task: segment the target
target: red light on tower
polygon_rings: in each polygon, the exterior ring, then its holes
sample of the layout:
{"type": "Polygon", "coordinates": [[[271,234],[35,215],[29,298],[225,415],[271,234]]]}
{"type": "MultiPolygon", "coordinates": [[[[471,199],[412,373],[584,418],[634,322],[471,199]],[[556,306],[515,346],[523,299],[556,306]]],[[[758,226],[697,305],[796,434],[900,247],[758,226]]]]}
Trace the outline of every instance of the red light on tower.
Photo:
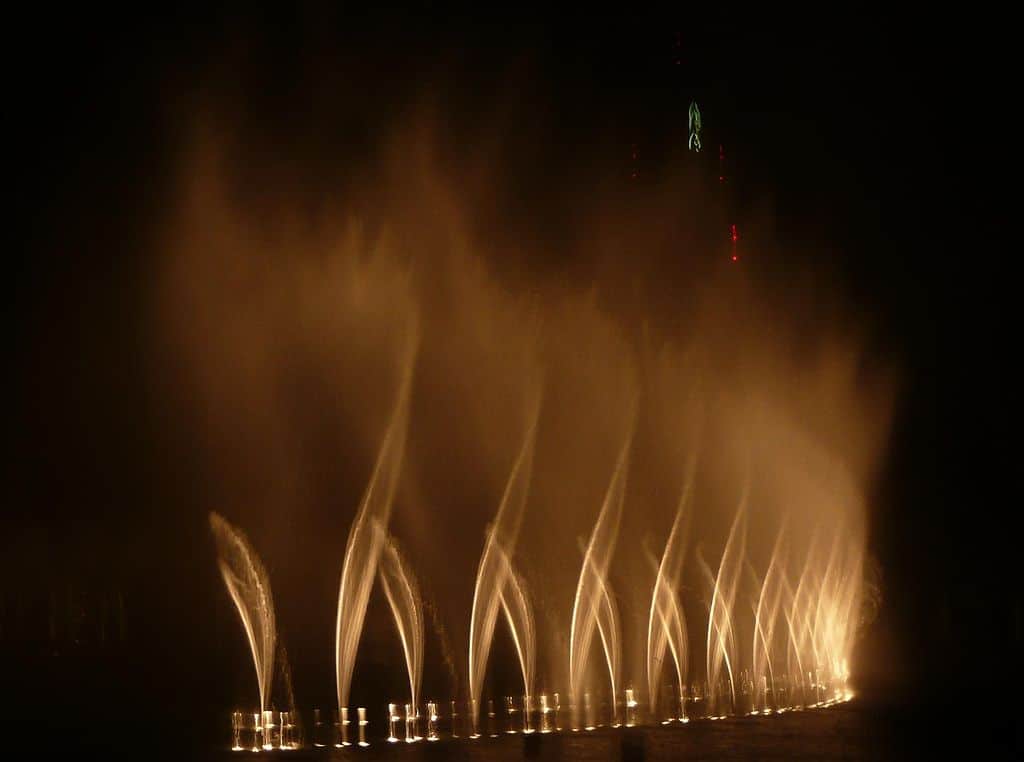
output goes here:
{"type": "Polygon", "coordinates": [[[735,262],[738,261],[737,249],[738,235],[737,227],[735,224],[731,224],[730,229],[730,233],[732,248],[731,260],[735,262]]]}

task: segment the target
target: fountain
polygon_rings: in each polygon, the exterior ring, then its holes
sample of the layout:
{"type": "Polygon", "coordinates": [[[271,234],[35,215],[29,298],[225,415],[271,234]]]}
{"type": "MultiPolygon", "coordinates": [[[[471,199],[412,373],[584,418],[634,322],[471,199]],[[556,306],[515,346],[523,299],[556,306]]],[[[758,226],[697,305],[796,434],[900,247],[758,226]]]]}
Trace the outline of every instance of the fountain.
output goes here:
{"type": "MultiPolygon", "coordinates": [[[[746,497],[745,492],[732,525],[719,568],[718,575],[714,578],[708,617],[706,665],[709,689],[708,704],[719,718],[735,711],[737,704],[735,667],[737,654],[733,612],[744,556],[746,497]],[[725,697],[721,684],[727,678],[729,700],[728,709],[722,706],[725,697]]],[[[711,576],[705,564],[706,578],[711,576]]]]}
{"type": "Polygon", "coordinates": [[[493,637],[499,603],[504,609],[520,658],[524,681],[524,692],[530,695],[533,669],[533,622],[520,582],[511,567],[510,558],[515,546],[526,502],[531,475],[539,404],[539,395],[533,404],[523,444],[514,464],[495,518],[488,530],[476,577],[470,625],[469,656],[470,708],[473,737],[479,737],[479,709],[485,671],[493,637]],[[505,592],[508,585],[513,589],[505,592]]]}
{"type": "Polygon", "coordinates": [[[620,682],[621,662],[621,653],[620,628],[618,610],[606,579],[598,575],[597,571],[591,563],[591,573],[595,575],[595,585],[599,591],[600,604],[598,609],[596,622],[600,640],[606,660],[611,688],[611,726],[619,727],[617,703],[616,699],[620,682]]]}
{"type": "MultiPolygon", "coordinates": [[[[713,573],[697,546],[697,565],[708,590],[705,683],[689,686],[691,709],[714,720],[742,713],[769,715],[797,708],[827,707],[848,698],[849,659],[863,588],[864,542],[843,520],[813,528],[804,554],[797,554],[790,520],[780,521],[762,579],[747,552],[748,481],[731,523],[717,571],[713,573]],[[791,562],[799,556],[803,564],[791,578],[791,562]],[[749,601],[750,629],[746,609],[737,606],[737,600],[749,601]]],[[[332,722],[315,710],[312,741],[315,748],[352,746],[348,700],[353,664],[373,580],[378,577],[401,643],[409,687],[408,702],[388,705],[388,742],[421,741],[419,708],[424,652],[424,602],[409,564],[387,528],[403,458],[414,350],[409,351],[392,416],[369,484],[349,535],[339,592],[336,657],[339,708],[332,722]]],[[[487,735],[561,731],[559,693],[540,693],[538,719],[534,726],[537,626],[527,585],[513,559],[532,474],[539,405],[534,406],[493,523],[488,528],[475,584],[469,644],[471,738],[480,738],[480,710],[486,700],[487,735]],[[480,695],[499,609],[510,630],[522,678],[523,694],[504,697],[504,723],[499,723],[494,700],[480,695]]],[[[593,730],[605,723],[632,728],[642,721],[636,689],[622,686],[622,622],[608,577],[623,510],[633,434],[632,422],[620,450],[589,540],[580,546],[582,561],[573,604],[568,646],[571,729],[593,730]],[[596,692],[586,682],[595,629],[604,655],[610,692],[596,692]]],[[[274,609],[266,572],[244,535],[215,512],[208,518],[217,545],[219,570],[246,632],[260,696],[260,711],[231,713],[232,750],[300,749],[302,741],[286,655],[277,638],[274,609]],[[288,707],[279,712],[269,706],[275,663],[280,669],[288,707]]],[[[646,624],[646,680],[651,719],[688,723],[687,696],[689,633],[679,593],[691,518],[695,467],[691,459],[660,560],[644,547],[654,578],[646,624]],[[675,667],[674,683],[663,675],[667,653],[675,667]]],[[[426,702],[426,739],[437,742],[442,736],[438,703],[426,702]]],[[[358,745],[366,747],[366,711],[358,709],[358,745]]],[[[451,702],[451,736],[458,737],[456,702],[451,702]]]]}
{"type": "Polygon", "coordinates": [[[340,733],[338,746],[342,748],[350,746],[349,735],[349,730],[350,724],[348,707],[341,707],[339,710],[339,729],[340,733]]]}
{"type": "MultiPolygon", "coordinates": [[[[247,219],[247,194],[217,175],[253,146],[228,139],[225,161],[205,142],[181,179],[181,220],[167,220],[169,262],[158,273],[160,344],[151,351],[157,385],[189,384],[173,401],[196,415],[199,437],[168,415],[157,416],[161,444],[186,446],[190,483],[206,477],[232,523],[273,534],[275,567],[276,613],[266,570],[243,534],[217,512],[208,516],[222,578],[244,632],[242,685],[260,697],[216,707],[220,740],[237,750],[311,746],[355,751],[370,730],[359,704],[369,704],[379,736],[410,741],[511,733],[529,735],[667,721],[666,735],[703,716],[765,715],[848,700],[865,580],[866,507],[891,411],[890,380],[859,352],[857,326],[833,325],[830,293],[802,300],[795,279],[785,289],[765,288],[759,271],[734,279],[689,259],[666,289],[640,271],[674,260],[678,242],[704,239],[678,212],[676,193],[697,178],[662,183],[666,203],[592,205],[610,216],[580,232],[533,224],[533,202],[477,175],[489,157],[465,152],[433,123],[393,151],[364,146],[365,170],[353,167],[334,208],[288,186],[261,198],[261,219],[247,219]],[[315,714],[307,739],[288,685],[283,616],[301,636],[295,667],[311,677],[333,657],[336,695],[315,714]],[[302,611],[321,594],[307,573],[325,549],[315,536],[338,494],[348,494],[344,549],[334,536],[336,611],[302,611]],[[452,177],[479,193],[486,210],[467,204],[444,183],[452,177]],[[384,684],[362,700],[360,653],[384,684]],[[314,652],[328,632],[314,632],[321,614],[334,619],[333,647],[314,652]],[[514,200],[517,225],[503,230],[501,207],[514,200]],[[242,519],[254,494],[266,524],[242,519]],[[433,174],[433,149],[458,169],[433,174]],[[395,187],[373,181],[377,166],[394,173],[395,187]],[[377,582],[388,610],[369,611],[377,582]],[[542,388],[534,382],[534,363],[551,368],[542,388]],[[405,343],[391,344],[420,304],[405,343]],[[737,480],[742,452],[752,466],[737,480]],[[378,714],[391,701],[386,728],[378,714]],[[537,251],[527,241],[543,230],[537,251]]],[[[222,124],[195,133],[216,144],[222,124]]],[[[95,607],[69,601],[68,618],[95,607]]]]}
{"type": "Polygon", "coordinates": [[[412,743],[421,740],[418,734],[418,711],[415,706],[407,703],[405,707],[406,728],[405,735],[405,743],[412,743]]]}
{"type": "Polygon", "coordinates": [[[457,702],[453,699],[450,703],[450,713],[451,735],[454,739],[459,737],[459,715],[457,709],[457,702]]]}
{"type": "Polygon", "coordinates": [[[268,751],[280,747],[279,724],[274,720],[278,720],[278,713],[272,710],[265,710],[263,713],[263,720],[262,724],[263,734],[263,750],[268,751]]]}
{"type": "Polygon", "coordinates": [[[617,623],[606,582],[607,572],[615,545],[624,499],[628,456],[632,438],[632,426],[622,447],[603,503],[586,548],[575,596],[570,633],[569,670],[570,703],[573,714],[573,728],[579,728],[579,705],[594,628],[600,620],[601,635],[613,689],[613,704],[617,673],[617,653],[608,649],[617,647],[617,623]]]}
{"type": "Polygon", "coordinates": [[[658,694],[657,686],[667,644],[675,665],[680,701],[680,722],[686,719],[684,694],[688,668],[688,635],[685,617],[676,592],[684,558],[689,514],[686,510],[693,478],[695,460],[691,459],[682,493],[660,563],[656,565],[657,571],[648,620],[647,655],[647,677],[651,713],[656,714],[658,694]]]}
{"type": "Polygon", "coordinates": [[[370,745],[366,740],[366,728],[368,724],[368,720],[366,718],[366,707],[357,707],[358,725],[358,746],[365,748],[370,745]]]}
{"type": "Polygon", "coordinates": [[[253,744],[251,750],[253,752],[258,752],[262,750],[264,742],[263,712],[257,712],[253,714],[253,744]]]}
{"type": "Polygon", "coordinates": [[[506,731],[507,734],[516,734],[517,732],[515,717],[517,710],[513,696],[507,696],[505,701],[507,718],[506,731]]]}
{"type": "Polygon", "coordinates": [[[630,688],[631,689],[626,689],[625,704],[626,710],[626,727],[634,727],[637,723],[637,711],[638,703],[635,699],[634,690],[630,688]]]}
{"type": "MultiPolygon", "coordinates": [[[[262,564],[243,533],[215,512],[210,512],[209,523],[217,547],[219,568],[226,587],[234,603],[246,633],[256,673],[260,702],[260,717],[266,710],[272,681],[276,643],[275,614],[268,576],[262,564]]],[[[262,732],[257,720],[257,735],[262,732]]]]}
{"type": "Polygon", "coordinates": [[[438,729],[438,725],[439,717],[436,702],[431,701],[427,703],[427,740],[432,742],[439,740],[438,729]]]}
{"type": "Polygon", "coordinates": [[[326,748],[330,742],[330,726],[328,722],[325,722],[320,708],[315,708],[313,716],[313,746],[316,748],[326,748]]]}
{"type": "Polygon", "coordinates": [[[410,703],[406,705],[407,723],[407,741],[420,740],[416,723],[420,684],[422,673],[423,643],[423,627],[422,604],[418,589],[401,555],[393,538],[387,535],[382,525],[375,520],[374,527],[379,536],[378,541],[382,546],[379,568],[381,583],[393,615],[405,655],[410,691],[410,703]]]}
{"type": "Polygon", "coordinates": [[[547,694],[540,694],[540,732],[543,734],[551,733],[553,725],[551,715],[553,712],[553,707],[549,706],[547,694]]]}
{"type": "Polygon", "coordinates": [[[488,733],[489,737],[494,738],[498,737],[496,714],[493,699],[488,699],[488,706],[487,714],[488,724],[488,733]]]}
{"type": "Polygon", "coordinates": [[[785,521],[780,529],[770,558],[768,570],[761,586],[755,609],[752,666],[753,684],[761,686],[760,701],[755,700],[753,711],[769,712],[773,707],[769,699],[769,689],[774,694],[775,684],[774,670],[772,663],[772,651],[780,606],[783,599],[783,579],[786,554],[785,537],[786,527],[785,521]]]}
{"type": "Polygon", "coordinates": [[[386,740],[391,743],[395,743],[399,741],[398,734],[401,721],[401,717],[398,713],[397,709],[397,705],[393,703],[388,703],[388,720],[389,734],[386,740]]]}
{"type": "Polygon", "coordinates": [[[526,593],[525,582],[513,567],[509,558],[503,547],[498,547],[497,551],[505,568],[505,583],[500,592],[500,602],[514,642],[523,680],[524,695],[523,722],[525,731],[529,732],[530,726],[528,703],[532,694],[534,678],[536,645],[535,626],[531,607],[526,593]]]}
{"type": "Polygon", "coordinates": [[[245,730],[244,717],[242,711],[236,711],[232,713],[232,736],[233,742],[231,747],[232,751],[242,751],[245,747],[242,746],[243,734],[245,730]]]}
{"type": "Polygon", "coordinates": [[[417,342],[416,334],[412,332],[408,341],[396,403],[370,480],[349,534],[340,582],[337,612],[335,658],[338,706],[347,708],[353,668],[372,585],[375,576],[385,536],[378,528],[387,526],[402,464],[417,342]]]}

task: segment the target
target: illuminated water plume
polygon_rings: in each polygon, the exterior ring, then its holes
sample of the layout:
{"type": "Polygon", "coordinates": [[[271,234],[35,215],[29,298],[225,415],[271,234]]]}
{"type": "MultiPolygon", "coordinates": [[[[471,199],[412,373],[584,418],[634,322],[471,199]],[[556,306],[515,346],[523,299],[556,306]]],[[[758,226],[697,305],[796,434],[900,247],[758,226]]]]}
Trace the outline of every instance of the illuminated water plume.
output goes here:
{"type": "Polygon", "coordinates": [[[424,623],[420,593],[414,579],[393,538],[388,536],[382,525],[375,521],[373,526],[380,535],[378,539],[382,546],[379,568],[380,581],[391,610],[403,649],[408,674],[411,707],[417,708],[418,704],[423,664],[424,623]]]}
{"type": "Polygon", "coordinates": [[[784,600],[785,582],[785,570],[787,547],[785,543],[786,531],[785,523],[780,530],[772,551],[767,572],[761,585],[755,606],[752,658],[752,682],[754,687],[753,710],[765,712],[772,708],[769,696],[776,696],[776,684],[773,663],[773,653],[776,646],[776,633],[780,610],[784,600]]]}
{"type": "Polygon", "coordinates": [[[274,606],[267,574],[260,560],[243,533],[214,511],[209,514],[209,521],[218,551],[218,564],[223,579],[244,627],[252,656],[257,678],[260,701],[260,717],[266,709],[270,697],[277,639],[274,606]]]}
{"type": "Polygon", "coordinates": [[[609,675],[614,687],[616,679],[617,657],[608,647],[617,645],[617,619],[606,585],[607,573],[615,546],[624,501],[628,459],[632,438],[632,427],[621,449],[604,500],[585,550],[574,602],[570,632],[569,669],[569,688],[573,714],[573,726],[578,727],[580,703],[594,627],[601,621],[601,637],[609,667],[609,675]]]}
{"type": "Polygon", "coordinates": [[[524,690],[524,714],[529,717],[529,704],[533,694],[536,654],[536,639],[534,618],[524,582],[521,577],[512,566],[507,554],[500,548],[504,563],[508,566],[505,577],[506,581],[500,592],[501,604],[513,639],[520,664],[524,690]]]}
{"type": "Polygon", "coordinates": [[[689,519],[688,504],[693,475],[692,461],[660,563],[650,560],[657,570],[648,619],[647,646],[647,673],[650,708],[652,713],[656,712],[659,693],[658,683],[667,645],[672,656],[676,671],[680,700],[680,719],[685,716],[685,705],[684,694],[688,672],[688,634],[685,616],[678,598],[677,588],[684,560],[689,519]]]}
{"type": "Polygon", "coordinates": [[[718,574],[714,579],[708,618],[706,660],[706,671],[708,683],[709,703],[720,716],[725,713],[721,685],[723,677],[727,678],[730,702],[729,711],[734,711],[736,706],[736,681],[738,668],[736,635],[734,625],[734,607],[744,561],[746,518],[746,494],[744,494],[734,519],[719,567],[718,574]]]}
{"type": "Polygon", "coordinates": [[[376,526],[387,527],[404,453],[409,406],[417,341],[414,333],[409,339],[396,404],[369,483],[348,537],[339,591],[336,626],[335,657],[337,690],[339,707],[347,707],[354,664],[373,581],[376,575],[384,537],[376,526]]]}
{"type": "Polygon", "coordinates": [[[511,566],[510,557],[514,549],[526,504],[532,469],[539,401],[533,409],[525,438],[511,472],[495,518],[488,530],[476,577],[470,625],[469,659],[470,706],[473,734],[478,735],[479,712],[484,675],[491,646],[499,605],[503,606],[519,653],[524,680],[524,690],[528,694],[532,691],[533,669],[533,621],[522,588],[511,566]],[[512,590],[505,590],[511,584],[512,590]]]}

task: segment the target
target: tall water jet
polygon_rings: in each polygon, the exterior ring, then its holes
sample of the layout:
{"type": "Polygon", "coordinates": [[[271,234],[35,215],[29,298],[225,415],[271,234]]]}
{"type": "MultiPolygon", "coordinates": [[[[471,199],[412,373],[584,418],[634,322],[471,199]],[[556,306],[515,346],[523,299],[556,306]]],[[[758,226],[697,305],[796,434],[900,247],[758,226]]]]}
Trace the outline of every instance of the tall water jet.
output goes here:
{"type": "Polygon", "coordinates": [[[609,584],[606,577],[601,587],[602,599],[602,604],[599,609],[597,622],[599,635],[605,655],[610,680],[611,723],[613,727],[619,727],[621,723],[619,718],[618,703],[619,688],[621,684],[621,675],[622,653],[620,620],[616,603],[609,584]]]}
{"type": "Polygon", "coordinates": [[[789,599],[789,606],[787,619],[797,668],[795,678],[791,683],[791,693],[800,687],[799,705],[813,704],[813,670],[818,664],[817,646],[813,638],[811,612],[815,597],[813,590],[820,535],[817,529],[813,533],[802,571],[798,579],[796,588],[789,599]]]}
{"type": "MultiPolygon", "coordinates": [[[[580,701],[594,628],[603,610],[606,618],[611,613],[605,581],[616,541],[624,501],[628,458],[632,437],[632,415],[630,429],[621,449],[609,486],[586,548],[575,596],[570,632],[569,675],[570,699],[572,706],[574,728],[579,728],[580,701]]],[[[606,657],[611,657],[606,649],[606,657]]]]}
{"type": "Polygon", "coordinates": [[[823,575],[820,571],[816,581],[816,598],[811,616],[811,638],[814,645],[813,649],[817,657],[815,662],[817,695],[816,699],[819,704],[824,698],[822,694],[822,680],[826,679],[826,674],[834,671],[836,645],[841,645],[832,637],[836,634],[833,626],[837,594],[836,583],[842,572],[838,569],[840,552],[841,528],[836,528],[823,575]]]}
{"type": "MultiPolygon", "coordinates": [[[[375,520],[374,527],[380,536],[378,540],[383,548],[379,565],[380,579],[383,590],[390,606],[402,645],[407,668],[410,691],[410,702],[413,712],[417,711],[422,672],[424,629],[421,599],[418,588],[401,555],[393,538],[388,536],[382,525],[375,520]]],[[[418,730],[413,719],[413,738],[418,738],[418,730]]]]}
{"type": "Polygon", "coordinates": [[[688,635],[685,617],[677,595],[678,582],[684,560],[689,518],[687,507],[692,482],[694,461],[692,459],[674,519],[657,572],[650,608],[647,641],[647,674],[650,708],[652,713],[657,712],[658,683],[667,645],[672,655],[676,670],[680,701],[680,719],[685,718],[685,699],[684,694],[688,670],[688,635]]]}
{"type": "MultiPolygon", "coordinates": [[[[685,615],[675,588],[667,584],[659,584],[658,579],[660,564],[657,558],[647,550],[648,562],[656,578],[648,624],[647,661],[647,675],[650,698],[650,712],[657,714],[659,697],[658,681],[663,668],[666,646],[672,657],[676,672],[679,708],[679,714],[675,719],[688,723],[685,702],[686,681],[689,670],[689,653],[688,632],[685,615]]],[[[663,725],[673,719],[669,714],[663,725]]]]}
{"type": "Polygon", "coordinates": [[[501,605],[511,632],[520,664],[523,681],[523,699],[524,731],[531,732],[530,717],[535,672],[536,644],[535,625],[531,606],[526,593],[525,583],[513,567],[507,553],[500,547],[501,555],[507,567],[505,585],[501,588],[500,597],[501,605]]]}
{"type": "Polygon", "coordinates": [[[598,591],[599,601],[596,619],[597,628],[609,675],[611,704],[611,724],[615,727],[619,727],[617,699],[621,673],[621,628],[617,606],[609,584],[606,578],[599,575],[592,562],[589,570],[594,577],[593,583],[598,591]]]}
{"type": "Polygon", "coordinates": [[[233,526],[216,512],[210,512],[209,521],[217,548],[219,568],[226,587],[235,605],[247,636],[256,673],[260,700],[260,718],[266,709],[272,685],[276,643],[276,630],[274,606],[268,576],[260,560],[242,531],[233,526]]]}
{"type": "Polygon", "coordinates": [[[786,553],[786,526],[785,521],[779,531],[770,559],[768,568],[761,586],[755,606],[752,654],[752,680],[755,690],[752,711],[770,712],[769,695],[776,696],[776,682],[772,659],[776,644],[776,630],[780,608],[784,598],[784,572],[786,553]]]}
{"type": "Polygon", "coordinates": [[[339,591],[336,627],[336,678],[339,707],[347,707],[353,669],[373,580],[376,574],[384,537],[375,526],[387,527],[404,453],[417,338],[414,332],[409,338],[395,407],[370,480],[348,538],[339,591]]]}
{"type": "Polygon", "coordinates": [[[734,712],[736,705],[736,673],[737,665],[736,637],[734,629],[734,605],[743,565],[745,542],[746,490],[733,522],[714,583],[709,610],[707,637],[706,665],[709,694],[709,703],[720,716],[724,713],[721,706],[722,694],[720,682],[724,665],[729,686],[730,710],[734,712]]]}
{"type": "MultiPolygon", "coordinates": [[[[528,493],[532,469],[539,404],[539,399],[533,406],[524,442],[514,464],[495,518],[488,530],[476,577],[470,627],[469,656],[470,708],[473,736],[479,736],[479,715],[482,688],[499,606],[509,579],[513,574],[509,559],[514,550],[528,493]]],[[[517,603],[514,591],[505,598],[512,601],[513,607],[506,607],[506,612],[510,625],[515,630],[514,617],[507,614],[517,603]]],[[[524,682],[533,678],[524,671],[524,682]]],[[[522,646],[517,638],[517,650],[522,646]]],[[[519,654],[524,667],[523,654],[519,654]]],[[[519,611],[514,611],[515,616],[520,616],[519,611]]]]}
{"type": "Polygon", "coordinates": [[[844,537],[843,532],[844,526],[840,525],[836,531],[827,567],[821,581],[813,627],[814,638],[822,663],[818,665],[829,680],[832,693],[830,699],[846,698],[849,654],[856,629],[853,614],[859,606],[863,582],[863,565],[864,547],[858,536],[844,537]]]}
{"type": "Polygon", "coordinates": [[[794,606],[795,594],[784,570],[780,575],[781,595],[780,609],[786,625],[786,702],[787,708],[794,708],[796,699],[795,694],[796,688],[802,684],[804,672],[800,651],[800,645],[794,617],[794,606]]]}

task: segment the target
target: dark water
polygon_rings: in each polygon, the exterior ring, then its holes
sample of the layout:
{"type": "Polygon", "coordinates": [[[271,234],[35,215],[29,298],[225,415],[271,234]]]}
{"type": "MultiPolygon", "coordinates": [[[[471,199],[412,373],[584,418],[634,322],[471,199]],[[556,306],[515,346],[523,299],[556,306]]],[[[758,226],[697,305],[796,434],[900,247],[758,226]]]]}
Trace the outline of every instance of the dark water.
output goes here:
{"type": "MultiPolygon", "coordinates": [[[[967,726],[963,719],[953,723],[938,715],[907,714],[870,709],[854,704],[767,717],[747,717],[717,721],[697,720],[683,726],[654,727],[524,736],[503,736],[497,739],[424,741],[414,745],[376,743],[365,749],[316,749],[270,753],[267,757],[292,760],[469,760],[625,760],[898,760],[924,758],[1011,759],[1019,752],[1019,733],[1015,726],[967,726]]],[[[215,750],[191,759],[234,760],[253,758],[251,753],[215,750]]]]}

